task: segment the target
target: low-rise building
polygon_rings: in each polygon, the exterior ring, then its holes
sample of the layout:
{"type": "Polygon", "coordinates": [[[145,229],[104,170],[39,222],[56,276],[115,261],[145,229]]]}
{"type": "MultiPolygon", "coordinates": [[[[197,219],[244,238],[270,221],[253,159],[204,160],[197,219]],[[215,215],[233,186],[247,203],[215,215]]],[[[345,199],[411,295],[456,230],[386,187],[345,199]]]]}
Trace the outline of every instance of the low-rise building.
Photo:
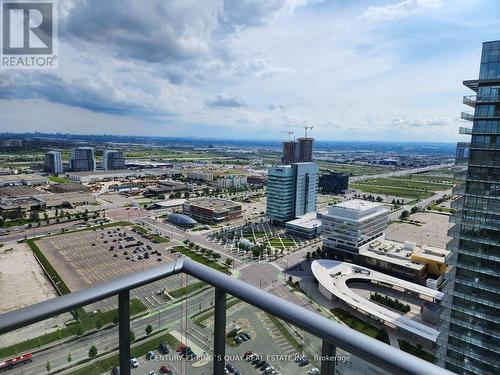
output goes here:
{"type": "Polygon", "coordinates": [[[95,204],[96,201],[93,195],[82,192],[68,192],[70,193],[50,194],[40,195],[32,197],[41,202],[41,207],[45,209],[55,208],[60,207],[72,207],[82,205],[88,205],[95,204]]]}
{"type": "Polygon", "coordinates": [[[302,216],[294,220],[289,221],[285,223],[285,226],[287,233],[295,235],[309,239],[315,238],[319,236],[321,232],[321,220],[317,219],[317,214],[314,212],[302,216]]]}
{"type": "Polygon", "coordinates": [[[74,181],[82,183],[87,183],[103,181],[123,178],[134,177],[143,177],[147,175],[145,171],[123,169],[121,170],[97,171],[93,171],[71,172],[66,173],[66,177],[74,181]]]}
{"type": "Polygon", "coordinates": [[[201,222],[205,222],[214,224],[233,219],[238,218],[242,216],[242,208],[241,204],[230,200],[215,198],[200,198],[187,201],[183,206],[183,213],[201,222]]]}
{"type": "Polygon", "coordinates": [[[44,185],[50,183],[47,177],[42,176],[34,174],[13,174],[9,175],[0,175],[0,186],[6,186],[27,185],[44,185]]]}

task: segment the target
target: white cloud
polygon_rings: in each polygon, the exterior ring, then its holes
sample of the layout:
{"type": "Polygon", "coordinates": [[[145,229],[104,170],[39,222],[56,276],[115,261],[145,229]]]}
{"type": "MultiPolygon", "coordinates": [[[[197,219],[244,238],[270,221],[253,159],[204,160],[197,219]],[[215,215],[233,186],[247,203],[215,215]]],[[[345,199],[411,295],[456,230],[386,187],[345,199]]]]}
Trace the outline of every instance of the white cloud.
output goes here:
{"type": "Polygon", "coordinates": [[[404,0],[402,1],[382,6],[370,6],[364,11],[362,16],[367,19],[374,20],[389,20],[401,18],[420,13],[424,11],[440,8],[443,4],[443,0],[404,0]]]}

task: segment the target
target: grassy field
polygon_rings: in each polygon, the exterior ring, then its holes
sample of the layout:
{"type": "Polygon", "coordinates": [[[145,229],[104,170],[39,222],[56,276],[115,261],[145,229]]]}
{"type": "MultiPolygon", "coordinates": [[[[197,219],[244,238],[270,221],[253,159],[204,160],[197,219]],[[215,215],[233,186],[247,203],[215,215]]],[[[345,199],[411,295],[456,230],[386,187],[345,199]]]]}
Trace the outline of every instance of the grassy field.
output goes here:
{"type": "Polygon", "coordinates": [[[424,199],[432,196],[432,193],[427,191],[420,191],[394,187],[384,186],[370,185],[362,183],[358,183],[356,184],[350,184],[348,188],[359,190],[366,193],[388,195],[398,197],[414,199],[424,199]]]}
{"type": "Polygon", "coordinates": [[[50,176],[49,179],[50,181],[58,183],[71,183],[72,181],[70,179],[63,177],[54,176],[50,176]]]}
{"type": "Polygon", "coordinates": [[[331,310],[333,314],[334,314],[341,320],[351,328],[371,337],[379,340],[388,344],[389,344],[389,339],[386,331],[378,328],[354,316],[348,312],[340,308],[336,308],[331,310]]]}
{"type": "Polygon", "coordinates": [[[329,170],[333,169],[337,172],[341,172],[350,174],[354,176],[365,175],[371,175],[385,173],[391,171],[391,169],[378,166],[361,165],[351,164],[343,164],[333,163],[325,161],[318,161],[319,167],[324,170],[329,170]]]}
{"type": "Polygon", "coordinates": [[[425,191],[429,191],[433,192],[438,191],[448,190],[451,186],[450,184],[434,183],[412,180],[414,179],[390,178],[377,178],[373,179],[366,180],[357,184],[364,185],[379,186],[395,188],[401,188],[410,190],[425,191]]]}

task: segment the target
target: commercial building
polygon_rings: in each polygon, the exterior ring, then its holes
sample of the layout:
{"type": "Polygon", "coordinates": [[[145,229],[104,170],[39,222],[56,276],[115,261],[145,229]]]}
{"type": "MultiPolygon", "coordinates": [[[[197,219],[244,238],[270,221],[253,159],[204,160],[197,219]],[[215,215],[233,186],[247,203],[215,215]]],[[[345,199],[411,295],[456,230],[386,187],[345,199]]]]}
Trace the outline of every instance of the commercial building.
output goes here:
{"type": "Polygon", "coordinates": [[[310,162],[292,163],[292,168],[294,175],[294,198],[293,202],[294,206],[294,217],[296,218],[311,212],[315,212],[317,207],[317,197],[318,175],[319,168],[318,164],[310,162]]]}
{"type": "Polygon", "coordinates": [[[276,223],[281,224],[311,212],[315,212],[317,205],[317,185],[318,165],[315,163],[295,163],[291,165],[272,167],[268,169],[267,196],[267,201],[266,216],[276,223]]]}
{"type": "Polygon", "coordinates": [[[447,268],[448,257],[450,252],[447,250],[426,245],[418,246],[413,242],[407,241],[403,243],[400,242],[387,240],[383,237],[360,247],[358,254],[353,255],[353,263],[371,268],[390,275],[414,282],[437,290],[441,285],[443,280],[442,277],[447,268]]]}
{"type": "Polygon", "coordinates": [[[71,171],[77,172],[88,171],[95,171],[96,165],[94,154],[94,149],[90,147],[81,147],[77,148],[73,148],[71,154],[70,167],[71,171]]]}
{"type": "Polygon", "coordinates": [[[349,179],[349,175],[345,173],[341,173],[332,171],[328,171],[330,172],[322,174],[319,178],[319,184],[318,182],[319,190],[324,194],[341,194],[348,190],[349,179]]]}
{"type": "Polygon", "coordinates": [[[30,185],[44,185],[50,183],[47,177],[40,176],[35,174],[14,174],[12,175],[0,175],[0,186],[7,186],[30,185]]]}
{"type": "Polygon", "coordinates": [[[317,217],[317,213],[313,212],[302,216],[296,219],[286,222],[285,226],[287,233],[295,235],[309,239],[315,238],[319,236],[321,232],[321,221],[317,217]]]}
{"type": "Polygon", "coordinates": [[[228,200],[216,198],[200,198],[187,201],[183,206],[183,213],[191,217],[200,222],[210,223],[214,224],[233,219],[238,218],[242,216],[242,208],[241,204],[228,200]]]}
{"type": "Polygon", "coordinates": [[[268,169],[267,197],[266,210],[266,216],[274,222],[283,224],[287,221],[294,219],[294,171],[290,165],[272,167],[268,169]]]}
{"type": "Polygon", "coordinates": [[[104,171],[72,172],[68,172],[65,174],[68,179],[82,183],[88,183],[109,180],[126,178],[133,177],[143,177],[147,175],[147,171],[131,170],[123,169],[125,170],[104,171]]]}
{"type": "Polygon", "coordinates": [[[104,150],[103,155],[102,166],[104,170],[121,170],[125,169],[125,160],[121,151],[111,150],[104,150]]]}
{"type": "Polygon", "coordinates": [[[462,113],[462,118],[473,122],[472,129],[461,128],[461,134],[472,134],[466,170],[456,177],[465,182],[454,191],[463,196],[452,203],[455,213],[451,220],[456,224],[448,233],[454,238],[447,244],[452,253],[451,260],[451,271],[445,274],[446,284],[446,297],[443,302],[445,309],[442,315],[440,349],[437,356],[440,365],[452,371],[462,374],[500,374],[500,359],[498,354],[500,346],[500,282],[500,202],[499,198],[500,172],[500,41],[483,42],[479,79],[464,81],[464,85],[474,91],[476,95],[463,97],[463,102],[475,109],[473,113],[462,113]]]}
{"type": "Polygon", "coordinates": [[[61,152],[57,151],[50,151],[45,154],[44,163],[44,170],[50,173],[56,174],[63,173],[63,165],[61,156],[61,152]]]}
{"type": "Polygon", "coordinates": [[[361,247],[375,240],[383,238],[385,230],[388,224],[388,215],[389,211],[383,204],[354,199],[343,202],[330,207],[324,212],[318,213],[318,217],[322,223],[322,234],[325,238],[323,242],[323,247],[333,259],[346,260],[352,261],[357,253],[358,254],[361,247]]]}
{"type": "Polygon", "coordinates": [[[94,197],[92,194],[81,192],[69,192],[71,193],[48,194],[33,197],[40,202],[42,208],[47,209],[59,207],[73,207],[81,205],[89,205],[97,203],[94,197]]]}

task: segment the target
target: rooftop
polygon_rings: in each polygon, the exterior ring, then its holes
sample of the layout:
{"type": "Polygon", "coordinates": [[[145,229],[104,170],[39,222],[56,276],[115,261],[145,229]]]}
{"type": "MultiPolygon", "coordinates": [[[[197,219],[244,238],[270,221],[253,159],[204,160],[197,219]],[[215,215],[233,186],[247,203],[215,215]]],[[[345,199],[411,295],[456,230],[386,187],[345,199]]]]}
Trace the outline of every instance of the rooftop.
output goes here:
{"type": "Polygon", "coordinates": [[[187,203],[193,206],[201,207],[211,209],[215,211],[220,211],[224,210],[238,206],[241,206],[241,204],[234,201],[217,198],[198,198],[200,199],[189,200],[187,203]]]}
{"type": "Polygon", "coordinates": [[[327,211],[321,213],[322,216],[327,216],[336,217],[345,220],[359,221],[368,220],[390,211],[381,203],[379,203],[356,199],[352,199],[339,203],[328,208],[327,211]]]}
{"type": "Polygon", "coordinates": [[[122,170],[103,170],[93,171],[71,172],[66,172],[71,175],[84,177],[89,176],[93,176],[112,175],[119,175],[129,173],[132,175],[138,172],[134,170],[124,169],[120,169],[122,170]]]}
{"type": "Polygon", "coordinates": [[[312,263],[311,269],[315,277],[322,286],[330,293],[341,299],[352,307],[378,318],[383,321],[436,343],[439,333],[437,330],[419,322],[411,319],[385,307],[360,297],[356,292],[349,288],[347,284],[350,280],[358,280],[363,279],[397,287],[437,300],[441,300],[445,295],[441,292],[413,283],[372,270],[368,268],[348,263],[330,260],[317,260],[312,263]]]}
{"type": "Polygon", "coordinates": [[[321,226],[321,220],[317,219],[317,215],[316,212],[312,212],[301,216],[296,219],[286,222],[285,226],[286,225],[297,226],[308,229],[312,229],[321,226]]]}

